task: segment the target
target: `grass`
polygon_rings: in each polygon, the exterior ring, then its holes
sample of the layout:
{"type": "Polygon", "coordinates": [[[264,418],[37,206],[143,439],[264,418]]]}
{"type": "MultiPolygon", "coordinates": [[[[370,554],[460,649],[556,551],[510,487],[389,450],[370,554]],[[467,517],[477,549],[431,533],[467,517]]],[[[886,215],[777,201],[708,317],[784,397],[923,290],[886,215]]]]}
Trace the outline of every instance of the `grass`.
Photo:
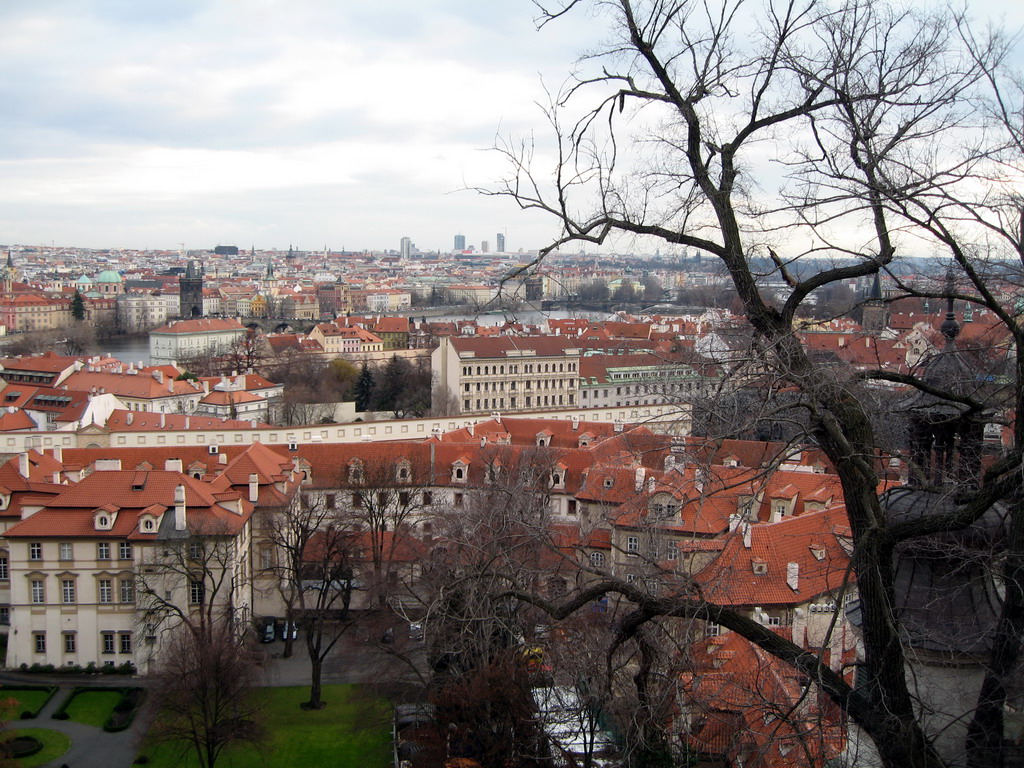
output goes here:
{"type": "Polygon", "coordinates": [[[120,701],[122,695],[120,691],[94,690],[79,691],[66,706],[65,710],[71,720],[87,725],[101,728],[110,716],[115,705],[120,701]]]}
{"type": "MultiPolygon", "coordinates": [[[[390,703],[365,693],[359,686],[351,685],[324,686],[323,697],[328,706],[318,711],[301,710],[299,704],[308,699],[308,686],[262,689],[257,693],[264,698],[264,724],[267,731],[267,742],[259,748],[241,746],[227,750],[217,768],[242,768],[250,766],[265,766],[269,768],[384,768],[391,765],[390,703]]],[[[183,755],[177,744],[144,745],[142,752],[150,758],[150,768],[193,768],[198,764],[194,754],[183,755]]]]}
{"type": "Polygon", "coordinates": [[[15,762],[19,768],[32,768],[51,762],[67,752],[71,744],[70,738],[65,734],[48,729],[40,728],[18,728],[9,732],[13,735],[25,735],[34,737],[43,743],[43,748],[40,752],[15,762]]]}
{"type": "Polygon", "coordinates": [[[20,718],[22,712],[29,711],[37,713],[52,695],[52,690],[43,690],[21,689],[14,687],[2,687],[0,691],[0,699],[9,698],[15,699],[18,703],[17,709],[12,712],[11,719],[20,718]]]}

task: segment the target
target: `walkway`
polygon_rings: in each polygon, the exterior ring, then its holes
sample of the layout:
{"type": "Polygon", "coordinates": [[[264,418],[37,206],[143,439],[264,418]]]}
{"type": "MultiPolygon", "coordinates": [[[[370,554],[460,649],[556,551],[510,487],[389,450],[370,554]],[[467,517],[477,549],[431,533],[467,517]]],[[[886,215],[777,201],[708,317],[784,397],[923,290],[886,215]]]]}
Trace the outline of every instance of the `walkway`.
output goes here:
{"type": "Polygon", "coordinates": [[[63,733],[71,738],[71,747],[64,755],[45,765],[41,768],[59,768],[65,764],[71,768],[130,768],[149,723],[149,702],[144,703],[130,727],[123,732],[109,733],[98,728],[67,720],[55,720],[51,716],[63,703],[76,686],[145,686],[145,682],[135,678],[113,677],[78,679],[71,681],[66,679],[44,678],[38,675],[20,675],[4,673],[0,675],[0,682],[12,685],[24,684],[39,685],[57,684],[60,689],[46,704],[35,719],[13,721],[8,727],[43,728],[63,733]]]}

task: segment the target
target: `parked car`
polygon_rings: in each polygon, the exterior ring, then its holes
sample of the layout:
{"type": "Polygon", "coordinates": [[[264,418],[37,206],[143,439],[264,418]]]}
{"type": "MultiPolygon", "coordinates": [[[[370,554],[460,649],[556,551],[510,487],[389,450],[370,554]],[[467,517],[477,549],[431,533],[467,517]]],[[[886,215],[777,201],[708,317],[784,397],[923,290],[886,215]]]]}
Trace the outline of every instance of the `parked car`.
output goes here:
{"type": "Polygon", "coordinates": [[[292,640],[297,639],[297,625],[293,622],[285,621],[281,627],[280,636],[281,640],[286,640],[290,634],[292,640]]]}
{"type": "Polygon", "coordinates": [[[276,637],[275,627],[276,623],[275,617],[261,617],[257,623],[257,635],[261,643],[266,643],[273,642],[276,637]]]}

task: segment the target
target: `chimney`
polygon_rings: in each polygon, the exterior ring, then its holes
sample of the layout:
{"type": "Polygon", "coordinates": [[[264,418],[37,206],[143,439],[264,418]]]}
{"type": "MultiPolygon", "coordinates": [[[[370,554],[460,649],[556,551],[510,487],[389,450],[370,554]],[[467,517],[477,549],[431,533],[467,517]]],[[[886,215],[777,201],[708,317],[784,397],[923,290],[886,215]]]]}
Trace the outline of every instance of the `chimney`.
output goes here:
{"type": "Polygon", "coordinates": [[[165,413],[161,412],[160,415],[159,422],[159,426],[160,428],[164,428],[166,424],[165,413]]]}
{"type": "Polygon", "coordinates": [[[643,490],[646,470],[642,465],[635,468],[635,489],[638,493],[643,490]]]}
{"type": "Polygon", "coordinates": [[[133,422],[134,416],[133,412],[129,411],[126,416],[125,420],[127,425],[131,425],[133,422]]]}
{"type": "Polygon", "coordinates": [[[122,467],[120,459],[97,459],[94,463],[94,467],[95,471],[120,471],[122,467]]]}
{"type": "Polygon", "coordinates": [[[167,459],[165,462],[165,471],[177,472],[179,473],[183,472],[183,464],[182,459],[167,459]]]}
{"type": "Polygon", "coordinates": [[[169,393],[174,393],[174,379],[171,377],[167,377],[167,388],[169,393]]]}
{"type": "Polygon", "coordinates": [[[467,428],[470,436],[475,436],[475,423],[470,423],[467,428]]]}
{"type": "Polygon", "coordinates": [[[259,490],[258,475],[254,473],[249,475],[248,486],[248,498],[250,502],[255,503],[258,501],[259,490]]]}
{"type": "Polygon", "coordinates": [[[62,447],[58,445],[53,447],[52,451],[53,457],[57,462],[63,463],[62,447]]]}
{"type": "Polygon", "coordinates": [[[158,382],[156,383],[162,384],[164,379],[162,371],[158,370],[154,370],[152,373],[152,377],[158,382]]]}
{"type": "Polygon", "coordinates": [[[185,424],[184,426],[185,430],[189,430],[190,426],[190,416],[186,415],[185,418],[185,424]]]}
{"type": "Polygon", "coordinates": [[[787,585],[795,592],[799,592],[799,564],[795,562],[789,562],[787,565],[787,585]]]}
{"type": "Polygon", "coordinates": [[[741,524],[742,529],[743,543],[744,548],[749,549],[751,548],[752,531],[751,526],[748,521],[743,521],[741,524]]]}
{"type": "Polygon", "coordinates": [[[218,462],[221,464],[226,465],[228,462],[227,454],[221,451],[218,455],[218,462]]]}
{"type": "Polygon", "coordinates": [[[617,433],[621,433],[624,428],[624,423],[620,420],[616,420],[613,425],[613,431],[617,433]]]}
{"type": "Polygon", "coordinates": [[[28,479],[30,475],[30,463],[28,453],[24,451],[24,453],[19,454],[19,462],[18,469],[19,473],[23,478],[28,479]]]}
{"type": "Polygon", "coordinates": [[[482,448],[486,447],[487,443],[487,437],[485,436],[481,436],[480,441],[480,447],[482,448]]]}
{"type": "Polygon", "coordinates": [[[579,426],[580,420],[578,415],[571,416],[572,431],[577,431],[579,426]]]}
{"type": "Polygon", "coordinates": [[[179,531],[183,531],[187,529],[187,514],[185,500],[185,486],[180,484],[175,487],[174,502],[174,520],[175,530],[179,531]]]}

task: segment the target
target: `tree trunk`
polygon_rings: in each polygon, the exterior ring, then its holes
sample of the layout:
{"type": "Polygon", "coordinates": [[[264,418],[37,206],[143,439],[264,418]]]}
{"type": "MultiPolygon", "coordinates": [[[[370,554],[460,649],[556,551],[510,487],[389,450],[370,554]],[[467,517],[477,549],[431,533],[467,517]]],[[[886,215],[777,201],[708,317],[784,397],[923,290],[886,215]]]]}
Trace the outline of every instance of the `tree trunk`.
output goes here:
{"type": "Polygon", "coordinates": [[[306,706],[311,710],[317,710],[323,708],[322,695],[322,661],[319,657],[311,658],[311,673],[310,696],[306,706]]]}

